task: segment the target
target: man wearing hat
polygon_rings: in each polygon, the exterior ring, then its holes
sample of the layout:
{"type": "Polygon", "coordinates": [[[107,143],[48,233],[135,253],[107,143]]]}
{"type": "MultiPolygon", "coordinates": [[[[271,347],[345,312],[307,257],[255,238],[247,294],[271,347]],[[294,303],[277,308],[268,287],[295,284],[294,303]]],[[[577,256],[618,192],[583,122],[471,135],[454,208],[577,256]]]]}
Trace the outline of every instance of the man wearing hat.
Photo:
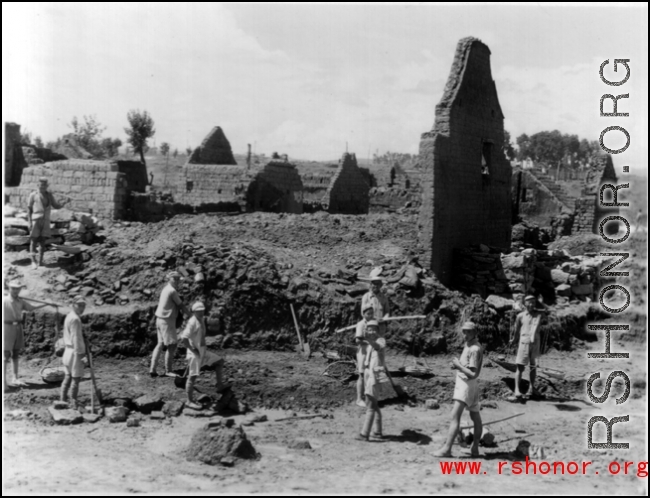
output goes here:
{"type": "Polygon", "coordinates": [[[26,384],[19,380],[19,358],[20,350],[24,348],[24,336],[22,323],[23,317],[23,311],[33,311],[48,306],[44,304],[40,305],[33,305],[19,297],[20,292],[24,285],[16,280],[9,282],[9,295],[3,296],[3,319],[4,325],[3,329],[4,347],[4,371],[5,375],[4,379],[4,389],[6,390],[8,386],[7,381],[7,362],[12,361],[14,379],[13,386],[23,386],[26,384]]]}
{"type": "Polygon", "coordinates": [[[73,403],[71,408],[76,409],[78,406],[78,394],[80,381],[84,374],[84,364],[82,360],[86,355],[86,348],[82,328],[81,316],[85,310],[86,304],[82,298],[78,297],[73,301],[72,310],[65,318],[63,329],[63,339],[65,346],[65,351],[62,358],[62,362],[65,370],[65,376],[61,386],[60,400],[63,402],[68,402],[68,391],[71,390],[70,397],[73,403]]]}
{"type": "Polygon", "coordinates": [[[536,308],[536,298],[531,295],[527,295],[524,300],[525,311],[518,314],[516,320],[514,333],[510,343],[513,344],[519,337],[519,344],[516,359],[517,370],[515,374],[515,383],[514,396],[507,399],[510,401],[517,401],[522,399],[523,395],[520,390],[520,383],[523,372],[528,364],[530,365],[530,371],[529,375],[530,383],[530,391],[533,396],[539,396],[539,394],[535,389],[536,370],[537,360],[541,353],[541,337],[540,326],[543,316],[536,308]]]}
{"type": "MultiPolygon", "coordinates": [[[[201,409],[202,406],[194,402],[194,388],[196,380],[200,373],[201,368],[206,365],[208,354],[206,342],[205,307],[202,302],[195,302],[192,307],[192,316],[180,336],[180,344],[187,348],[188,372],[188,377],[186,385],[187,401],[186,407],[193,409],[201,409]]],[[[217,388],[217,392],[222,392],[230,387],[223,382],[223,366],[224,362],[222,358],[213,363],[216,371],[217,388]]]]}
{"type": "Polygon", "coordinates": [[[363,295],[361,305],[362,310],[369,306],[373,308],[374,312],[374,319],[379,322],[379,332],[380,336],[384,336],[386,329],[386,324],[381,321],[389,317],[390,308],[387,296],[381,292],[383,281],[379,276],[371,276],[369,292],[363,295]]]}
{"type": "Polygon", "coordinates": [[[30,233],[30,249],[32,260],[32,267],[36,268],[43,263],[45,247],[45,241],[51,236],[50,225],[50,217],[52,208],[56,209],[60,209],[71,200],[69,198],[62,203],[58,203],[55,199],[53,195],[48,189],[48,179],[42,176],[39,180],[39,185],[38,189],[30,193],[28,200],[28,217],[30,233]],[[36,256],[36,244],[39,243],[39,259],[37,264],[36,256]]]}
{"type": "Polygon", "coordinates": [[[165,351],[165,376],[170,377],[176,376],[173,372],[173,362],[177,341],[176,320],[178,315],[179,309],[186,315],[190,315],[189,311],[185,305],[183,305],[177,291],[180,282],[181,276],[177,271],[172,271],[167,276],[168,284],[162,289],[158,306],[155,313],[156,319],[157,339],[158,341],[153,353],[150,371],[151,377],[158,377],[157,367],[162,351],[165,351]]]}
{"type": "Polygon", "coordinates": [[[355,341],[358,347],[357,354],[357,368],[359,376],[357,382],[357,395],[356,404],[361,407],[367,407],[364,399],[365,395],[364,376],[364,362],[366,357],[368,345],[366,338],[369,322],[374,320],[374,309],[372,305],[368,303],[362,309],[362,313],[363,319],[357,323],[355,334],[355,341]]]}

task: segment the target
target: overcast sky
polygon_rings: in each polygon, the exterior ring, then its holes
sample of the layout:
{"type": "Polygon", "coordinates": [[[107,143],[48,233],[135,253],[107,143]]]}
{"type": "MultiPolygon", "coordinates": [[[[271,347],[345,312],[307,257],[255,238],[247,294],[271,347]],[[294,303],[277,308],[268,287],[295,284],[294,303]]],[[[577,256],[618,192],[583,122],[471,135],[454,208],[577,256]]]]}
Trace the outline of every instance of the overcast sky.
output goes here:
{"type": "MultiPolygon", "coordinates": [[[[627,163],[633,173],[647,172],[648,100],[648,4],[634,6],[468,5],[358,5],[94,3],[6,3],[2,4],[3,121],[13,121],[47,141],[70,131],[67,125],[73,116],[93,114],[108,127],[104,135],[125,138],[126,112],[135,108],[148,110],[156,122],[156,144],[166,141],[181,149],[197,146],[214,125],[222,126],[236,153],[244,153],[248,142],[259,152],[280,152],[299,159],[329,160],[339,157],[348,142],[350,151],[365,158],[372,150],[417,153],[421,133],[430,130],[459,38],[475,35],[490,47],[492,70],[507,128],[513,137],[554,129],[596,141],[605,126],[623,125],[632,136],[629,150],[613,158],[618,168],[627,163]],[[612,73],[614,58],[630,59],[631,77],[624,86],[612,87],[601,82],[598,73],[602,60],[611,59],[605,76],[618,81],[623,73],[612,73]],[[619,112],[630,112],[630,118],[599,118],[599,97],[606,93],[630,93],[630,99],[620,101],[619,112]]],[[[613,133],[604,142],[613,148],[624,143],[624,135],[613,133]]]]}

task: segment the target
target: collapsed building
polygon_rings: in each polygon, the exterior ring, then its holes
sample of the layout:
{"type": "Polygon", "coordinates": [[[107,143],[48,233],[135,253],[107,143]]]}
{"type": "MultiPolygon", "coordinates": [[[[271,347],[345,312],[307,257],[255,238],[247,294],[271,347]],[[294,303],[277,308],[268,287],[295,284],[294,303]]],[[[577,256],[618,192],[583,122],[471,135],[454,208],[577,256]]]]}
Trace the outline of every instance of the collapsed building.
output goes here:
{"type": "Polygon", "coordinates": [[[423,263],[429,266],[443,284],[451,282],[453,250],[481,243],[500,248],[509,248],[511,239],[511,166],[503,151],[504,137],[503,114],[499,103],[495,84],[491,75],[489,48],[476,38],[468,37],[459,41],[449,77],[442,98],[436,107],[433,129],[421,135],[419,158],[422,174],[422,202],[419,219],[420,241],[424,247],[423,263]]]}
{"type": "Polygon", "coordinates": [[[342,156],[335,169],[331,167],[314,171],[303,167],[301,172],[304,188],[304,199],[305,209],[311,212],[319,210],[324,210],[332,214],[367,214],[369,210],[369,193],[370,187],[366,175],[358,165],[355,154],[346,152],[342,156]]]}

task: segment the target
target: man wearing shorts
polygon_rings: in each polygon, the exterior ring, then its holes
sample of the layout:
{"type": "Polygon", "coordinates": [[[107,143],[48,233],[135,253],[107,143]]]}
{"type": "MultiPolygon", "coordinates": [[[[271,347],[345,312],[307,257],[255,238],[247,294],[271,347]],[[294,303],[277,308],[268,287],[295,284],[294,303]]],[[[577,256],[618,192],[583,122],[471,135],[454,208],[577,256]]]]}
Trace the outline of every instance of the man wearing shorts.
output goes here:
{"type": "Polygon", "coordinates": [[[33,305],[19,297],[20,291],[25,286],[17,281],[10,281],[9,286],[10,295],[3,296],[3,328],[4,350],[4,389],[6,390],[9,386],[13,387],[26,385],[19,378],[19,355],[21,350],[25,347],[22,321],[23,317],[23,311],[32,311],[47,306],[44,304],[39,306],[33,305]],[[14,381],[12,384],[7,384],[7,362],[12,361],[14,381]]]}
{"type": "Polygon", "coordinates": [[[186,306],[182,303],[177,291],[181,278],[180,273],[173,271],[168,274],[168,284],[162,289],[158,306],[155,313],[156,319],[157,339],[158,341],[153,353],[150,371],[151,377],[158,377],[157,366],[162,352],[165,351],[165,376],[170,377],[176,376],[173,372],[173,361],[177,345],[177,341],[176,320],[178,316],[179,309],[186,315],[190,315],[186,306]]]}
{"type": "Polygon", "coordinates": [[[462,327],[465,343],[460,359],[454,358],[450,366],[453,370],[457,370],[455,387],[453,396],[454,404],[452,411],[450,428],[444,445],[433,455],[440,457],[452,457],[451,451],[454,440],[459,430],[462,413],[466,407],[474,426],[474,437],[470,455],[476,457],[479,453],[479,444],[482,433],[482,422],[480,414],[478,378],[481,372],[483,351],[478,339],[478,332],[473,322],[465,322],[462,327]]]}
{"type": "Polygon", "coordinates": [[[56,201],[53,195],[48,189],[48,182],[47,178],[41,177],[39,180],[39,185],[38,190],[31,192],[28,199],[28,215],[30,234],[30,250],[32,261],[32,268],[36,269],[39,265],[43,265],[45,246],[46,240],[51,237],[50,222],[51,209],[61,209],[70,199],[60,204],[56,201]],[[36,253],[36,245],[39,244],[39,259],[37,264],[36,253]]]}
{"type": "MultiPolygon", "coordinates": [[[[192,307],[192,316],[181,334],[180,341],[181,345],[187,348],[188,372],[188,376],[186,385],[187,401],[186,406],[189,408],[199,410],[202,406],[194,402],[194,387],[197,379],[203,366],[209,367],[209,354],[206,343],[206,327],[204,318],[205,308],[202,302],[196,302],[192,307]]],[[[216,388],[217,392],[220,393],[231,387],[223,382],[223,368],[224,360],[221,358],[213,362],[211,366],[215,368],[217,381],[216,388]]]]}
{"type": "Polygon", "coordinates": [[[68,393],[71,387],[70,398],[72,402],[71,409],[77,409],[79,405],[78,396],[80,382],[84,374],[84,370],[85,366],[82,360],[87,354],[82,328],[81,316],[85,310],[86,304],[82,298],[76,298],[72,306],[72,310],[65,318],[63,330],[63,338],[65,345],[65,351],[63,355],[62,360],[65,372],[65,376],[61,386],[60,401],[65,402],[69,402],[68,393]]]}
{"type": "Polygon", "coordinates": [[[536,308],[536,298],[530,294],[525,297],[524,303],[526,310],[518,314],[515,324],[515,332],[511,342],[512,344],[519,336],[519,343],[516,361],[517,370],[515,374],[515,383],[514,398],[508,399],[512,402],[523,398],[520,388],[520,383],[522,375],[526,365],[530,365],[530,388],[532,396],[539,396],[539,394],[535,389],[535,385],[537,361],[541,353],[541,339],[540,326],[543,315],[536,308]]]}

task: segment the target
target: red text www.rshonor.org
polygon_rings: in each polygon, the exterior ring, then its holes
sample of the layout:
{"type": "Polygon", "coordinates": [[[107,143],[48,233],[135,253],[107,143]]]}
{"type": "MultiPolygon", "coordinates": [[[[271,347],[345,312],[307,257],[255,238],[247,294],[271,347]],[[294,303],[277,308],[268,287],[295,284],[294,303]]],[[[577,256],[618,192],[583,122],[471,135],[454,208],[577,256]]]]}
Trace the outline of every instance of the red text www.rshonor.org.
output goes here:
{"type": "MultiPolygon", "coordinates": [[[[496,462],[497,466],[496,473],[500,475],[508,474],[515,475],[597,475],[601,473],[612,475],[630,475],[634,474],[638,477],[647,478],[648,474],[647,467],[648,461],[636,462],[622,462],[614,461],[608,464],[605,469],[596,469],[592,462],[588,461],[579,462],[575,461],[564,462],[560,461],[549,462],[545,461],[530,461],[527,456],[524,461],[517,461],[513,462],[505,461],[496,462]]],[[[474,475],[489,474],[480,461],[441,461],[439,464],[442,475],[474,475]]]]}

